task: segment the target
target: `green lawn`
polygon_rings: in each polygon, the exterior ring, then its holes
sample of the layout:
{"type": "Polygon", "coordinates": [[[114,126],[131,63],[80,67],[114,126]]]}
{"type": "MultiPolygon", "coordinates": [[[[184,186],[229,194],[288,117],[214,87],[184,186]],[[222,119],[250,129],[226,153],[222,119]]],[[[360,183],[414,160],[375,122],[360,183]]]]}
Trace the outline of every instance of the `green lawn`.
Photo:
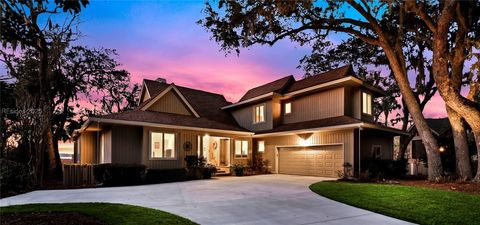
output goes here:
{"type": "Polygon", "coordinates": [[[0,207],[0,214],[15,213],[46,212],[76,212],[96,218],[108,224],[117,225],[117,224],[128,225],[171,224],[197,224],[189,220],[166,212],[153,209],[136,206],[119,204],[99,203],[68,203],[64,204],[36,204],[0,207]]]}
{"type": "Polygon", "coordinates": [[[365,209],[418,224],[480,224],[480,195],[475,195],[450,191],[431,189],[413,187],[409,186],[378,184],[340,182],[321,182],[310,185],[310,189],[318,194],[339,202],[365,209]]]}

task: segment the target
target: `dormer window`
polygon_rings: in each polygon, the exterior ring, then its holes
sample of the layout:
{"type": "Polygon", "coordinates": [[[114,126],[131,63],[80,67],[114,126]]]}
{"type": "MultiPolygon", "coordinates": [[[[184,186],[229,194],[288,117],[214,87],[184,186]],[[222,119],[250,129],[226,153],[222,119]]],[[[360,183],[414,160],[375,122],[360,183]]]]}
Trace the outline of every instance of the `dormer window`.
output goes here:
{"type": "Polygon", "coordinates": [[[292,109],[292,107],[291,102],[287,102],[289,103],[285,103],[284,112],[284,114],[290,114],[292,109]]]}
{"type": "Polygon", "coordinates": [[[265,105],[263,104],[254,107],[254,123],[258,123],[265,122],[265,105]]]}
{"type": "Polygon", "coordinates": [[[372,115],[372,98],[371,94],[364,92],[362,92],[362,113],[365,114],[372,115]]]}

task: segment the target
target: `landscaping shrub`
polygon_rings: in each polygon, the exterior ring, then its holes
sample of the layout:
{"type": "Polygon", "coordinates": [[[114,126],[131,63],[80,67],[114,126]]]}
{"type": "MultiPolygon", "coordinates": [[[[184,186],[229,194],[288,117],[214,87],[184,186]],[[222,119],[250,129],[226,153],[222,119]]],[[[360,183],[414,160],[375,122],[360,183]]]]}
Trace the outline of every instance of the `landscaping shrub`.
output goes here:
{"type": "Polygon", "coordinates": [[[362,161],[362,166],[365,173],[363,174],[368,174],[369,178],[378,179],[387,179],[400,178],[406,175],[407,169],[407,160],[391,160],[371,159],[367,159],[362,161]]]}
{"type": "Polygon", "coordinates": [[[32,180],[30,175],[28,166],[14,161],[4,159],[0,159],[0,197],[4,197],[12,195],[23,192],[30,189],[32,184],[31,183],[32,180]]]}
{"type": "Polygon", "coordinates": [[[208,164],[202,168],[202,171],[203,179],[209,179],[217,173],[217,169],[214,165],[210,164],[208,164]]]}
{"type": "Polygon", "coordinates": [[[244,171],[245,167],[244,168],[243,164],[233,164],[231,167],[231,169],[235,172],[233,173],[237,176],[242,176],[244,175],[244,171]]]}
{"type": "Polygon", "coordinates": [[[151,184],[156,183],[172,182],[183,181],[189,180],[187,174],[187,170],[185,169],[148,169],[146,176],[146,182],[151,184]]]}
{"type": "Polygon", "coordinates": [[[144,183],[146,172],[146,166],[139,164],[123,164],[112,163],[108,164],[99,164],[94,167],[94,176],[96,181],[104,186],[112,186],[135,185],[144,183]]]}
{"type": "Polygon", "coordinates": [[[216,174],[217,170],[215,166],[210,164],[206,164],[206,160],[204,157],[200,157],[193,155],[195,156],[186,156],[184,160],[185,160],[187,169],[187,175],[188,179],[194,179],[192,180],[201,179],[209,179],[216,174]]]}

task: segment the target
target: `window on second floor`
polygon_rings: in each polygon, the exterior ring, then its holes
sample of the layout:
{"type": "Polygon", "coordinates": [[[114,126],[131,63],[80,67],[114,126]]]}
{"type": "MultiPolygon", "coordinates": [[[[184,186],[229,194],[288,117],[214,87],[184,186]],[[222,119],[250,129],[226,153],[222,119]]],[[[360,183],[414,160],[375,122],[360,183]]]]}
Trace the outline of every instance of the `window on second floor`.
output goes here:
{"type": "Polygon", "coordinates": [[[254,123],[258,123],[265,122],[265,105],[259,105],[254,107],[254,123]]]}
{"type": "Polygon", "coordinates": [[[372,98],[371,94],[364,92],[362,92],[362,113],[370,115],[372,114],[372,98]]]}
{"type": "Polygon", "coordinates": [[[290,114],[292,109],[292,107],[291,102],[287,102],[289,103],[285,103],[284,112],[286,114],[290,114]]]}

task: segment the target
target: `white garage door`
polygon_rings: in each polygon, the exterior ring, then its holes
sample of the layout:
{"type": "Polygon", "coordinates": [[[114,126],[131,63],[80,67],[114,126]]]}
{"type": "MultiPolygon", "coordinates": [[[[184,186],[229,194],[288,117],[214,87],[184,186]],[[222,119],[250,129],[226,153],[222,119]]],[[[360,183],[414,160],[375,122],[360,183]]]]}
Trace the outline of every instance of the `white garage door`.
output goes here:
{"type": "Polygon", "coordinates": [[[343,146],[339,145],[333,146],[305,147],[299,147],[279,148],[278,165],[279,173],[284,174],[332,177],[338,177],[337,171],[343,170],[344,156],[343,146]]]}

